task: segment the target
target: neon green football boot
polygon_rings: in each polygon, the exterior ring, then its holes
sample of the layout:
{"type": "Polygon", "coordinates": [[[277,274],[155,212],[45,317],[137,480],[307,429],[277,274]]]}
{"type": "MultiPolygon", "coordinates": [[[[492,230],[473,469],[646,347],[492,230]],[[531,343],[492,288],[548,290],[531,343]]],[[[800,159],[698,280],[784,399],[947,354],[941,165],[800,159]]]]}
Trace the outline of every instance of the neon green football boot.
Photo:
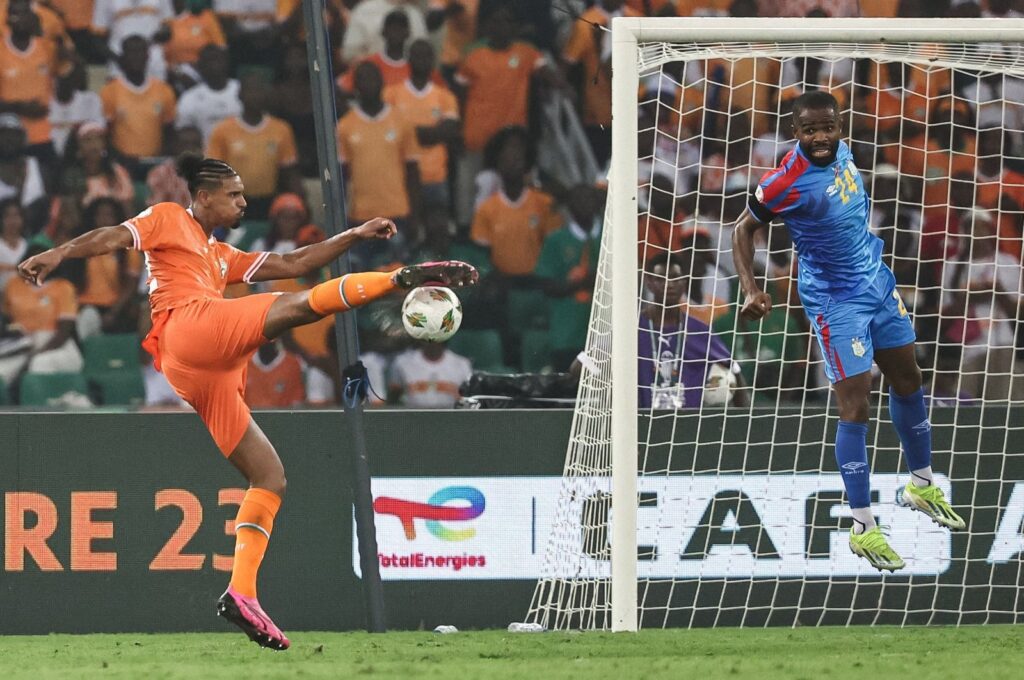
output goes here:
{"type": "Polygon", "coordinates": [[[908,483],[900,495],[902,503],[905,506],[922,512],[928,516],[938,525],[954,530],[963,530],[966,525],[964,519],[957,514],[946,500],[943,491],[933,484],[923,487],[915,486],[912,481],[908,483]]]}
{"type": "Polygon", "coordinates": [[[890,546],[880,527],[876,526],[862,534],[855,534],[851,528],[849,540],[850,549],[853,553],[866,559],[870,565],[881,571],[886,569],[893,572],[904,567],[905,562],[890,546]]]}

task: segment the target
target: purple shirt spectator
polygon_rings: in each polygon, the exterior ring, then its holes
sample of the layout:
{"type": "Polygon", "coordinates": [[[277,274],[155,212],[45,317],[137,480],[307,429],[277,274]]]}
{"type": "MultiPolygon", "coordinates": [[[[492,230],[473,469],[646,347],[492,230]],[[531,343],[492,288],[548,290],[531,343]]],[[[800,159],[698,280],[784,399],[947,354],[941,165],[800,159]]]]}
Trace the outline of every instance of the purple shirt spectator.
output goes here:
{"type": "Polygon", "coordinates": [[[708,326],[696,318],[684,315],[682,323],[668,325],[660,330],[651,320],[641,317],[638,351],[639,404],[640,408],[700,408],[709,367],[714,364],[730,362],[731,358],[729,351],[721,340],[713,334],[708,326]]]}

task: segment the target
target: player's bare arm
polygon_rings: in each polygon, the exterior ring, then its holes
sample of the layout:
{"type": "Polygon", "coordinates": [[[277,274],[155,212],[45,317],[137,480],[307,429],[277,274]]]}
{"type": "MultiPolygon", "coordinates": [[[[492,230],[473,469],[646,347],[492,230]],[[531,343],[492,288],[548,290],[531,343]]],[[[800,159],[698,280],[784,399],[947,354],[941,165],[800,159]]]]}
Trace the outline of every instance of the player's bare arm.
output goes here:
{"type": "Polygon", "coordinates": [[[741,288],[745,297],[740,313],[743,318],[750,320],[755,320],[765,317],[772,310],[772,301],[770,296],[762,290],[757,283],[753,268],[754,246],[754,236],[757,231],[763,228],[766,224],[759,222],[749,211],[744,213],[736,225],[733,234],[733,257],[741,288]]]}
{"type": "Polygon", "coordinates": [[[65,259],[86,258],[97,256],[129,248],[133,245],[133,237],[128,228],[120,225],[95,229],[68,242],[27,259],[18,266],[18,273],[22,278],[37,285],[41,285],[49,274],[65,259]]]}
{"type": "Polygon", "coordinates": [[[389,239],[397,233],[396,225],[388,218],[373,218],[365,223],[318,243],[309,245],[284,254],[271,253],[253,276],[252,281],[261,281],[294,278],[306,275],[326,265],[347,251],[360,241],[378,239],[389,239]]]}

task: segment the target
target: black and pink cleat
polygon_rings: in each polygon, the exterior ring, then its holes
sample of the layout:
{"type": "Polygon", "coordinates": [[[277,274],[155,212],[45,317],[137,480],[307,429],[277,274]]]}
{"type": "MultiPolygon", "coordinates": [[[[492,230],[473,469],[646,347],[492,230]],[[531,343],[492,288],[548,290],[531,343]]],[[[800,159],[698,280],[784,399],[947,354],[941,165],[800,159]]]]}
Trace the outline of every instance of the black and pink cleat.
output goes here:
{"type": "Polygon", "coordinates": [[[238,626],[254,642],[263,647],[281,651],[286,650],[290,647],[290,641],[262,609],[256,598],[245,597],[229,586],[227,590],[219,599],[217,603],[217,614],[238,626]]]}
{"type": "Polygon", "coordinates": [[[449,261],[430,262],[403,267],[395,273],[394,280],[399,288],[406,290],[422,286],[428,286],[432,285],[458,287],[473,285],[478,281],[479,273],[473,266],[461,261],[453,260],[449,261]]]}

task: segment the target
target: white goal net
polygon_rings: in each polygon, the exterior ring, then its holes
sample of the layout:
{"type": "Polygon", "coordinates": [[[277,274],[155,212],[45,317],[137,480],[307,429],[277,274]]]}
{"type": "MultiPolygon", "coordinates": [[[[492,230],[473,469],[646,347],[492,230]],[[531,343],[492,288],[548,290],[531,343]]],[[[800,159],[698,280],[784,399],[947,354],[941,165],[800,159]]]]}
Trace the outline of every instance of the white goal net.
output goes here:
{"type": "Polygon", "coordinates": [[[641,29],[656,23],[633,23],[635,69],[616,90],[617,112],[630,111],[637,122],[628,142],[617,138],[604,240],[582,378],[555,522],[546,546],[545,573],[534,594],[529,619],[550,628],[632,629],[628,615],[616,626],[610,593],[617,589],[628,605],[634,588],[638,627],[1017,622],[1024,616],[1022,553],[1024,549],[1024,330],[1018,335],[1024,196],[1024,51],[1011,38],[1024,36],[1024,23],[1002,23],[997,41],[978,39],[985,22],[885,24],[919,32],[910,42],[879,28],[877,40],[861,29],[882,24],[827,20],[813,25],[804,42],[788,42],[793,22],[673,22],[684,38],[646,42],[641,29]],[[760,283],[775,301],[772,315],[757,323],[740,319],[730,236],[754,186],[793,146],[789,115],[791,99],[810,88],[831,92],[840,104],[845,135],[871,200],[871,230],[885,241],[884,256],[913,319],[933,435],[935,480],[968,521],[968,531],[952,535],[895,502],[908,477],[886,406],[887,388],[875,375],[868,440],[873,510],[908,567],[884,577],[848,551],[846,535],[851,522],[833,452],[837,418],[817,345],[795,292],[796,257],[782,223],[769,226],[754,258],[760,283]],[[613,458],[631,460],[613,445],[613,388],[630,391],[640,414],[619,413],[620,434],[636,424],[636,509],[629,508],[629,470],[615,471],[626,482],[620,545],[614,545],[613,458]],[[626,245],[638,234],[630,272],[612,271],[615,235],[626,245]],[[612,314],[616,287],[632,291],[629,309],[612,314]],[[612,581],[612,548],[630,564],[612,581]],[[696,38],[703,24],[715,29],[713,40],[696,38]],[[637,378],[634,386],[612,378],[614,371],[637,378]],[[735,25],[738,42],[721,39],[735,25]]]}

